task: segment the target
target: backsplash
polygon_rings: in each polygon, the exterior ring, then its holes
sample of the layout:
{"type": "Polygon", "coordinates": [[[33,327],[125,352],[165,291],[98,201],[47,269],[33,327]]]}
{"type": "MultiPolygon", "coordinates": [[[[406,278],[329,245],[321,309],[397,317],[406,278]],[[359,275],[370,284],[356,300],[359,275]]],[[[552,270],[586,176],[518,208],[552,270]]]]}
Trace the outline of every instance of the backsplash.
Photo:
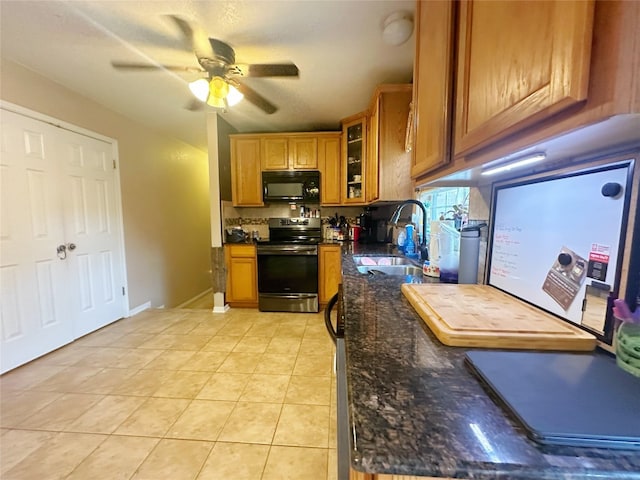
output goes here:
{"type": "MultiPolygon", "coordinates": [[[[299,217],[300,206],[296,204],[295,209],[291,209],[290,204],[280,204],[270,205],[263,207],[233,207],[232,202],[222,201],[222,213],[224,228],[240,227],[249,232],[257,231],[260,238],[265,240],[269,235],[268,222],[270,218],[288,218],[299,217]]],[[[356,219],[363,210],[363,207],[323,207],[316,205],[304,205],[312,211],[316,209],[320,211],[320,217],[323,225],[327,225],[330,217],[337,216],[344,216],[350,225],[356,224],[356,219]]]]}

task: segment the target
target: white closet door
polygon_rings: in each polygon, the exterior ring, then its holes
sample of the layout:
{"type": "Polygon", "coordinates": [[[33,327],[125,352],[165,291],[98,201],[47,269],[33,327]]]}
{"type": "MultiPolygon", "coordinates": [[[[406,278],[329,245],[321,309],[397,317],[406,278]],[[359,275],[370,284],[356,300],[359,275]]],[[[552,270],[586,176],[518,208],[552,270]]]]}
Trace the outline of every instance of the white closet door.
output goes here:
{"type": "Polygon", "coordinates": [[[65,242],[61,213],[62,208],[59,190],[59,169],[56,157],[55,138],[56,128],[4,110],[0,110],[0,130],[2,137],[0,165],[1,192],[0,231],[0,299],[1,357],[0,368],[2,372],[9,370],[73,340],[73,325],[69,318],[66,263],[56,256],[56,248],[65,242]]]}
{"type": "Polygon", "coordinates": [[[97,329],[123,316],[123,260],[120,248],[120,224],[116,199],[116,171],[113,166],[112,144],[68,131],[60,131],[60,159],[62,163],[65,231],[69,267],[71,271],[70,284],[74,316],[74,334],[79,337],[97,329]],[[72,244],[75,248],[69,249],[72,244]]]}
{"type": "Polygon", "coordinates": [[[117,174],[113,166],[114,151],[111,143],[60,128],[0,108],[2,140],[0,166],[1,193],[0,208],[0,334],[1,348],[0,373],[10,370],[126,315],[124,296],[124,258],[121,236],[122,223],[117,194],[117,174]],[[57,254],[58,247],[64,247],[64,251],[57,254]]]}

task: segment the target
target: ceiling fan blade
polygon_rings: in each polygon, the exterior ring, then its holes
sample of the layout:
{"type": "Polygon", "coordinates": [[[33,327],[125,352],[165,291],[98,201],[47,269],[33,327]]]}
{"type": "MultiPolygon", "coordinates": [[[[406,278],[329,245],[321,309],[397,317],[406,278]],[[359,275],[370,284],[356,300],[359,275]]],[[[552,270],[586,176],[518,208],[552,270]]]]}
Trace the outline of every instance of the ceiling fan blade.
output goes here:
{"type": "Polygon", "coordinates": [[[168,15],[180,29],[184,37],[190,44],[198,59],[205,58],[212,58],[214,55],[208,37],[198,25],[189,23],[188,21],[178,16],[172,15],[168,15]]]}
{"type": "Polygon", "coordinates": [[[206,72],[203,69],[196,67],[175,66],[165,65],[160,65],[137,63],[113,61],[111,63],[115,69],[124,70],[142,70],[146,71],[161,70],[166,70],[179,72],[200,73],[206,72]]]}
{"type": "Polygon", "coordinates": [[[240,71],[242,76],[251,77],[299,77],[299,72],[298,67],[292,63],[290,64],[252,64],[248,65],[244,64],[235,65],[240,71]]]}
{"type": "Polygon", "coordinates": [[[271,114],[275,113],[279,109],[274,105],[272,104],[262,96],[254,90],[247,86],[237,81],[232,83],[244,96],[246,100],[255,105],[266,113],[271,114]]]}

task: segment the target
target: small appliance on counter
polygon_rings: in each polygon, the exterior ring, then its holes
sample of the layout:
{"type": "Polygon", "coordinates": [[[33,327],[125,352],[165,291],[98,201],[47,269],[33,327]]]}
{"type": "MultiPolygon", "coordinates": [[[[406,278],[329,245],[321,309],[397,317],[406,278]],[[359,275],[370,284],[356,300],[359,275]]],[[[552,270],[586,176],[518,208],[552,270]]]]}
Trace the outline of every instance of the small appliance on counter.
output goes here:
{"type": "Polygon", "coordinates": [[[246,243],[249,239],[249,234],[240,227],[233,227],[235,228],[225,230],[225,243],[246,243]]]}
{"type": "Polygon", "coordinates": [[[356,225],[349,227],[349,238],[354,242],[355,242],[359,241],[361,229],[361,227],[357,225],[356,225]]]}

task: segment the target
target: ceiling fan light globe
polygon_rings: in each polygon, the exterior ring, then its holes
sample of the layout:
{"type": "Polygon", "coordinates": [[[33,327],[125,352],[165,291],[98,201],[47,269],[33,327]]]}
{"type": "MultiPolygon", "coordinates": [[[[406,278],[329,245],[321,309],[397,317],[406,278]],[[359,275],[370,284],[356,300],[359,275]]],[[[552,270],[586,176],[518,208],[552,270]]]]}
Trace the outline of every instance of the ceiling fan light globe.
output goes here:
{"type": "Polygon", "coordinates": [[[229,91],[229,84],[222,77],[216,76],[211,79],[209,83],[209,95],[220,99],[224,99],[228,95],[229,91]]]}
{"type": "Polygon", "coordinates": [[[217,97],[213,95],[210,95],[206,102],[209,105],[215,108],[218,108],[223,109],[226,107],[224,99],[224,97],[217,97]]]}
{"type": "Polygon", "coordinates": [[[227,97],[226,96],[227,100],[229,106],[233,106],[237,104],[244,99],[244,95],[232,85],[229,85],[229,91],[227,97]]]}
{"type": "Polygon", "coordinates": [[[209,95],[209,82],[205,79],[200,79],[189,83],[189,88],[194,96],[199,100],[203,102],[206,102],[209,95]]]}

